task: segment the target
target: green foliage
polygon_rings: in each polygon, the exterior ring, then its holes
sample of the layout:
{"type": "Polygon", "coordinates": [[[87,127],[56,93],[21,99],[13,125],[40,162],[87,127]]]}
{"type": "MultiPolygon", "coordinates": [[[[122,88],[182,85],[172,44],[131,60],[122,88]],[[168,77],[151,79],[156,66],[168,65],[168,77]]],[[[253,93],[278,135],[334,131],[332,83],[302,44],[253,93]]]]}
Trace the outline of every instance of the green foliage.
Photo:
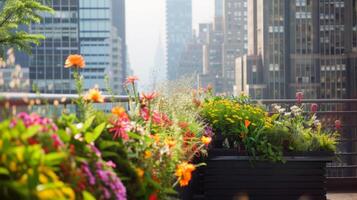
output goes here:
{"type": "Polygon", "coordinates": [[[338,133],[323,129],[321,123],[317,120],[315,115],[303,115],[302,108],[295,106],[291,107],[290,112],[286,112],[280,106],[274,105],[274,109],[276,113],[272,115],[268,115],[267,111],[255,105],[250,103],[249,98],[244,96],[236,98],[216,97],[206,98],[202,108],[201,115],[205,121],[213,127],[213,131],[217,134],[221,134],[227,138],[222,145],[227,148],[239,148],[255,158],[257,158],[274,161],[283,161],[282,157],[285,152],[303,152],[324,151],[335,152],[337,143],[338,133]]]}
{"type": "Polygon", "coordinates": [[[40,14],[45,12],[49,13],[53,13],[52,9],[42,4],[37,0],[0,0],[0,5],[2,9],[0,15],[0,56],[3,57],[7,49],[11,48],[15,48],[17,50],[23,51],[27,53],[31,53],[31,45],[33,44],[38,45],[43,38],[44,40],[44,35],[34,34],[30,34],[24,30],[19,31],[19,26],[22,25],[26,27],[30,26],[33,23],[39,23],[42,19],[40,14]]]}

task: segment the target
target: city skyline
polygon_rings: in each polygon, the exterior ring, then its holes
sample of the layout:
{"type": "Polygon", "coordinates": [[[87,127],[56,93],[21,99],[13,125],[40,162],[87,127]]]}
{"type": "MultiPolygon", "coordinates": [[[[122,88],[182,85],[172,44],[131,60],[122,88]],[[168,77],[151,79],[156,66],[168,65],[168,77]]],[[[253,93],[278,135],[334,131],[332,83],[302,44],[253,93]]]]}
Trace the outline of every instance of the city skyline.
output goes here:
{"type": "MultiPolygon", "coordinates": [[[[134,74],[140,77],[140,85],[142,89],[149,89],[142,86],[151,84],[151,80],[152,68],[154,67],[158,41],[161,36],[165,51],[166,42],[165,37],[165,0],[154,0],[148,1],[132,0],[127,2],[127,14],[126,18],[127,22],[127,34],[128,56],[131,67],[134,71],[134,74]],[[141,34],[140,29],[146,29],[145,35],[141,34]]],[[[213,0],[193,0],[193,28],[197,30],[199,23],[211,22],[214,12],[214,4],[213,0]]]]}

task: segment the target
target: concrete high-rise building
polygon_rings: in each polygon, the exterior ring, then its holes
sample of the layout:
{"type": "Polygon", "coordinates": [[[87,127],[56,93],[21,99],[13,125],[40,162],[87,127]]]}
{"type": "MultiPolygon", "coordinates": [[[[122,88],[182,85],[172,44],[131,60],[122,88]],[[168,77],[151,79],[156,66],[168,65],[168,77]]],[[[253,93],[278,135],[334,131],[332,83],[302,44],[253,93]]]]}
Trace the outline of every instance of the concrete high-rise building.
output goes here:
{"type": "Polygon", "coordinates": [[[176,77],[178,78],[196,75],[202,73],[203,69],[203,46],[207,43],[210,30],[212,29],[212,24],[199,24],[199,28],[198,33],[194,32],[191,39],[187,41],[187,42],[183,51],[180,57],[179,66],[178,64],[177,72],[178,76],[176,77]]]}
{"type": "Polygon", "coordinates": [[[178,71],[180,58],[185,48],[187,41],[191,39],[192,35],[192,0],[166,0],[166,20],[167,42],[167,66],[168,80],[174,80],[181,76],[178,71]]]}
{"type": "Polygon", "coordinates": [[[323,0],[248,0],[248,29],[248,54],[238,59],[236,68],[237,92],[246,91],[254,98],[294,98],[297,92],[303,92],[306,98],[357,98],[357,29],[356,0],[348,0],[331,1],[323,0]]]}
{"type": "Polygon", "coordinates": [[[126,33],[126,0],[113,0],[113,11],[112,13],[113,25],[117,30],[117,32],[121,42],[121,61],[113,61],[116,62],[120,62],[121,64],[121,83],[124,83],[126,78],[127,70],[128,66],[127,65],[127,54],[126,33]]]}
{"type": "Polygon", "coordinates": [[[70,70],[64,68],[64,64],[66,57],[70,54],[79,53],[79,29],[78,25],[79,21],[79,4],[78,0],[65,1],[57,0],[42,1],[50,6],[55,10],[55,14],[43,14],[43,19],[41,23],[37,24],[32,24],[29,30],[32,33],[39,34],[43,34],[46,38],[39,46],[35,46],[32,51],[32,54],[29,58],[29,68],[31,84],[35,84],[41,93],[73,93],[74,91],[73,82],[70,70]]]}
{"type": "Polygon", "coordinates": [[[223,62],[222,60],[223,68],[223,76],[225,80],[225,90],[229,93],[233,93],[233,87],[235,79],[235,62],[236,58],[246,54],[247,50],[247,0],[223,0],[223,39],[224,43],[223,48],[223,62]]]}

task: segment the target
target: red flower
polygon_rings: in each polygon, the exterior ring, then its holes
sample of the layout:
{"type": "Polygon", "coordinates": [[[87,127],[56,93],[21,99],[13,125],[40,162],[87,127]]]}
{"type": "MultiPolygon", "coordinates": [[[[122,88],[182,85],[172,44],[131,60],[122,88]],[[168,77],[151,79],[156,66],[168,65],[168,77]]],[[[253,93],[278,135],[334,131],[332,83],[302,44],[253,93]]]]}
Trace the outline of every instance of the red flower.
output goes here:
{"type": "Polygon", "coordinates": [[[186,122],[179,122],[178,125],[181,129],[186,130],[188,128],[189,124],[186,122]]]}
{"type": "Polygon", "coordinates": [[[297,92],[296,95],[296,99],[299,104],[300,104],[304,96],[303,92],[297,92]]]}
{"type": "Polygon", "coordinates": [[[114,134],[113,139],[122,138],[124,140],[128,140],[129,138],[129,137],[127,133],[131,128],[130,121],[128,119],[122,118],[123,119],[118,119],[114,121],[111,121],[111,124],[113,127],[109,129],[109,132],[114,134]]]}
{"type": "Polygon", "coordinates": [[[150,195],[149,200],[158,200],[158,198],[157,193],[154,193],[150,195]]]}
{"type": "Polygon", "coordinates": [[[311,104],[311,105],[310,109],[312,113],[316,113],[318,109],[318,105],[315,103],[311,104]]]}
{"type": "Polygon", "coordinates": [[[340,120],[336,120],[335,123],[335,128],[337,129],[341,129],[342,125],[341,121],[340,120]]]}
{"type": "Polygon", "coordinates": [[[32,137],[33,138],[29,138],[28,141],[28,143],[31,145],[39,144],[39,141],[36,139],[32,137]]]}
{"type": "Polygon", "coordinates": [[[136,81],[140,79],[136,76],[131,76],[127,77],[127,78],[125,82],[126,85],[130,84],[134,84],[135,82],[136,81]]]}

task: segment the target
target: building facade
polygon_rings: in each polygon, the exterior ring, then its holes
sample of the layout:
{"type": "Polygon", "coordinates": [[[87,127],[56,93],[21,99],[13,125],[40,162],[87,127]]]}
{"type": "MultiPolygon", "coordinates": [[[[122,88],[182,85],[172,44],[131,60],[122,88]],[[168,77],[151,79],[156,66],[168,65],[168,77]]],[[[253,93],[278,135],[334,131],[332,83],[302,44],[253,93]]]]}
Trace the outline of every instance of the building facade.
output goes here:
{"type": "Polygon", "coordinates": [[[36,85],[37,89],[42,93],[73,93],[74,91],[73,83],[70,70],[64,68],[64,61],[69,54],[75,54],[80,52],[79,41],[79,4],[78,0],[68,1],[55,0],[45,1],[44,2],[55,10],[55,14],[44,14],[42,23],[36,24],[32,24],[29,31],[36,34],[43,34],[46,38],[39,46],[35,46],[32,51],[32,54],[29,58],[29,74],[31,82],[31,85],[36,85]]]}
{"type": "Polygon", "coordinates": [[[74,83],[71,70],[64,68],[64,63],[68,55],[73,54],[80,54],[86,59],[86,67],[80,71],[84,78],[84,90],[97,86],[102,90],[107,90],[109,86],[115,94],[119,94],[123,92],[122,85],[126,77],[126,73],[125,16],[125,0],[75,0],[71,1],[55,0],[50,1],[42,1],[49,6],[54,8],[56,14],[43,14],[43,21],[39,24],[32,24],[29,31],[33,33],[43,34],[46,38],[40,46],[35,46],[29,59],[26,56],[22,58],[20,63],[29,61],[29,67],[31,84],[35,86],[42,93],[75,93],[74,83]]]}
{"type": "Polygon", "coordinates": [[[295,97],[296,92],[303,92],[306,98],[355,98],[357,90],[356,73],[357,65],[356,61],[357,51],[357,32],[355,0],[345,0],[333,1],[321,0],[317,1],[307,0],[248,0],[248,25],[249,29],[248,54],[236,60],[236,76],[246,75],[244,79],[238,79],[236,83],[237,91],[247,91],[255,98],[267,98],[274,99],[295,97]]]}
{"type": "Polygon", "coordinates": [[[247,0],[224,0],[223,3],[223,57],[222,63],[223,65],[222,74],[226,84],[225,89],[228,93],[232,93],[235,80],[235,59],[247,53],[247,0]]]}
{"type": "Polygon", "coordinates": [[[192,0],[166,0],[166,23],[167,39],[166,37],[167,44],[166,49],[167,47],[167,76],[168,80],[176,80],[180,75],[178,69],[181,55],[185,49],[186,43],[191,39],[192,35],[192,0]]]}

